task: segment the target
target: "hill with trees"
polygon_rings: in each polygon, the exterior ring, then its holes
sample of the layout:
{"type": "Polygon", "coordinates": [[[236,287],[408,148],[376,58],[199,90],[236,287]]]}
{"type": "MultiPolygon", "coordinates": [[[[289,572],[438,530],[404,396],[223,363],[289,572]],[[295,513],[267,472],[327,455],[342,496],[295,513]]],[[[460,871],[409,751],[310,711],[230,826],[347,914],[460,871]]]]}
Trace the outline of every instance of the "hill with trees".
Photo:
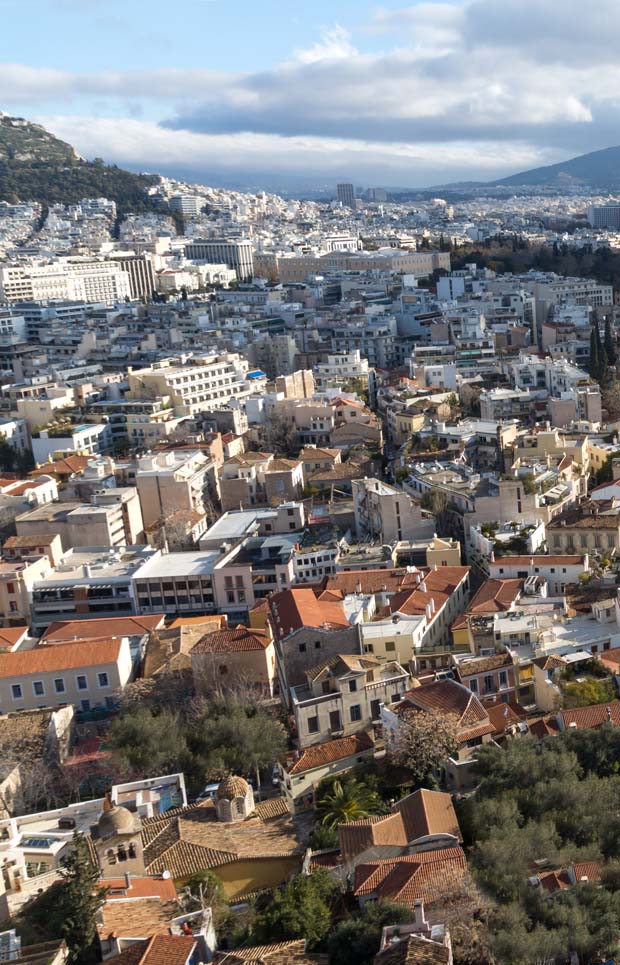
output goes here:
{"type": "Polygon", "coordinates": [[[158,175],[135,174],[113,165],[107,165],[100,159],[88,161],[80,157],[72,146],[54,136],[44,128],[23,119],[0,113],[0,201],[15,203],[22,201],[37,201],[45,206],[76,203],[86,197],[105,197],[115,201],[120,214],[156,210],[155,204],[147,190],[158,182],[158,175]]]}

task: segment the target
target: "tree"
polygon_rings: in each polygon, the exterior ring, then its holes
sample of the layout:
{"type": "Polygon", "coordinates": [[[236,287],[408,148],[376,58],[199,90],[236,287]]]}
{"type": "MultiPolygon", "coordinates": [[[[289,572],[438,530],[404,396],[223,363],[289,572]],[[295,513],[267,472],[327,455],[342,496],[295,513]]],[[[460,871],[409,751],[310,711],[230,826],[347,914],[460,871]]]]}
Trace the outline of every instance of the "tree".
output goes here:
{"type": "Polygon", "coordinates": [[[297,430],[294,423],[283,415],[273,412],[269,417],[264,430],[264,445],[269,452],[285,456],[293,456],[297,454],[300,448],[297,430]]]}
{"type": "Polygon", "coordinates": [[[577,681],[565,684],[563,688],[563,706],[567,708],[584,707],[596,704],[601,704],[615,699],[615,692],[611,679],[597,679],[588,678],[582,681],[577,681]]]}
{"type": "Polygon", "coordinates": [[[260,770],[280,758],[286,750],[287,740],[285,728],[277,718],[256,705],[241,705],[233,699],[226,702],[208,704],[205,712],[187,732],[188,743],[195,760],[203,769],[205,774],[213,779],[230,772],[246,774],[252,769],[256,773],[257,791],[260,787],[260,770]]]}
{"type": "Polygon", "coordinates": [[[67,943],[70,962],[89,963],[96,961],[95,942],[97,934],[97,916],[105,900],[107,889],[99,887],[99,869],[92,861],[86,839],[82,834],[74,832],[73,845],[60,870],[61,880],[28,903],[23,913],[26,920],[31,922],[47,936],[64,938],[67,943]]]}
{"type": "Polygon", "coordinates": [[[388,754],[396,764],[407,767],[411,771],[414,783],[418,786],[432,785],[436,783],[434,774],[442,763],[457,749],[458,717],[454,714],[444,714],[437,711],[413,712],[406,717],[401,717],[396,733],[389,741],[388,754]]]}
{"type": "Polygon", "coordinates": [[[372,965],[375,956],[379,950],[382,928],[387,925],[406,924],[412,920],[412,913],[409,907],[385,901],[367,903],[361,912],[339,923],[328,940],[328,952],[330,965],[372,965]]]}
{"type": "Polygon", "coordinates": [[[326,827],[335,829],[340,824],[365,818],[377,813],[380,806],[379,796],[364,785],[354,780],[334,780],[331,792],[324,796],[317,804],[317,815],[322,824],[326,827]]]}
{"type": "Polygon", "coordinates": [[[150,775],[154,773],[166,773],[170,767],[178,768],[179,760],[186,750],[186,740],[177,715],[165,710],[157,713],[146,707],[137,707],[116,719],[111,726],[106,738],[116,757],[133,775],[150,775]]]}
{"type": "Polygon", "coordinates": [[[328,871],[323,868],[316,868],[310,876],[300,874],[275,892],[271,905],[256,918],[252,940],[260,943],[306,938],[310,949],[315,948],[325,940],[332,926],[332,910],[337,894],[337,888],[328,871]]]}
{"type": "Polygon", "coordinates": [[[608,313],[605,318],[604,341],[604,345],[609,364],[613,366],[615,365],[617,356],[616,347],[616,342],[612,331],[610,317],[608,313]]]}

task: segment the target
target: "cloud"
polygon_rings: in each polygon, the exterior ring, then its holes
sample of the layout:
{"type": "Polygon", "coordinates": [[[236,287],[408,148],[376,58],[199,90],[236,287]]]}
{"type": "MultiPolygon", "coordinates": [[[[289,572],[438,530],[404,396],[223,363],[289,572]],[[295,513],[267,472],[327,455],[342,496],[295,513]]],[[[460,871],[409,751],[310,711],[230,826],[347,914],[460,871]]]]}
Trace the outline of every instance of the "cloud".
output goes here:
{"type": "MultiPolygon", "coordinates": [[[[148,156],[133,140],[134,123],[146,124],[147,117],[160,123],[140,128],[156,158],[171,158],[180,143],[199,152],[201,164],[208,164],[210,151],[218,164],[225,149],[235,153],[228,161],[235,170],[261,163],[268,170],[270,149],[276,166],[335,172],[361,179],[365,171],[378,171],[381,164],[413,185],[426,170],[453,171],[455,176],[487,175],[560,158],[617,143],[620,121],[620,64],[617,57],[620,35],[617,0],[591,0],[586,10],[575,0],[565,0],[559,10],[557,0],[423,0],[397,10],[379,8],[368,22],[352,32],[338,23],[324,29],[317,42],[296,50],[287,58],[261,71],[226,72],[183,68],[83,73],[0,65],[0,86],[5,110],[13,104],[60,118],[66,127],[68,112],[92,113],[94,103],[116,116],[110,130],[110,145],[100,144],[96,153],[130,162],[112,151],[129,150],[136,163],[146,163],[148,156]],[[116,137],[112,136],[119,114],[123,122],[116,137]]],[[[97,141],[102,129],[92,120],[81,134],[97,141]]]]}
{"type": "Polygon", "coordinates": [[[320,41],[308,49],[295,50],[295,59],[304,64],[313,63],[324,60],[338,60],[357,55],[357,51],[351,42],[351,34],[344,28],[337,24],[332,27],[323,30],[322,37],[320,41]]]}
{"type": "Polygon", "coordinates": [[[59,115],[55,116],[38,116],[36,120],[58,136],[72,143],[81,155],[87,157],[104,156],[135,169],[168,172],[182,169],[185,175],[193,174],[207,183],[211,177],[247,179],[248,171],[282,181],[289,177],[302,178],[309,184],[324,179],[331,182],[353,170],[373,183],[404,184],[438,183],[477,172],[490,179],[500,174],[507,164],[515,169],[555,160],[553,156],[521,144],[508,147],[501,143],[406,144],[395,142],[378,143],[344,138],[326,138],[247,133],[208,134],[163,128],[154,122],[132,119],[100,119],[59,115]]]}

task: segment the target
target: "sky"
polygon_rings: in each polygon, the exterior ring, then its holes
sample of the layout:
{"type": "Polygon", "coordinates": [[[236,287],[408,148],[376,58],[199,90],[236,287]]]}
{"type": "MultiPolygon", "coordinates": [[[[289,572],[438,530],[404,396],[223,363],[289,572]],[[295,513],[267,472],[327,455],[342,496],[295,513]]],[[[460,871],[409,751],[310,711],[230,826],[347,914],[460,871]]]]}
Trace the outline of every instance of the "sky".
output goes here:
{"type": "Polygon", "coordinates": [[[451,0],[371,3],[361,0],[117,0],[0,0],[0,110],[37,121],[70,143],[85,157],[98,157],[137,170],[158,171],[207,183],[326,186],[345,179],[363,186],[422,187],[464,180],[488,180],[620,143],[620,18],[615,0],[451,0]]]}

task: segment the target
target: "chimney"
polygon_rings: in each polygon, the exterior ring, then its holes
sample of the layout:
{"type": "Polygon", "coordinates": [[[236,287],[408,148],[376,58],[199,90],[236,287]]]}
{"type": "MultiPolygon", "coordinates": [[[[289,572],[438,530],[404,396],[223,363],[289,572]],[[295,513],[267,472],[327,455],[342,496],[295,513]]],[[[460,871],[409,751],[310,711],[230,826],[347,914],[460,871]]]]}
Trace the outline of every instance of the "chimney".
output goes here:
{"type": "Polygon", "coordinates": [[[426,933],[430,932],[430,927],[425,917],[424,904],[423,900],[418,899],[414,901],[414,915],[416,930],[426,933]]]}
{"type": "Polygon", "coordinates": [[[361,595],[362,593],[362,585],[361,580],[357,580],[355,588],[356,594],[361,595]]]}

